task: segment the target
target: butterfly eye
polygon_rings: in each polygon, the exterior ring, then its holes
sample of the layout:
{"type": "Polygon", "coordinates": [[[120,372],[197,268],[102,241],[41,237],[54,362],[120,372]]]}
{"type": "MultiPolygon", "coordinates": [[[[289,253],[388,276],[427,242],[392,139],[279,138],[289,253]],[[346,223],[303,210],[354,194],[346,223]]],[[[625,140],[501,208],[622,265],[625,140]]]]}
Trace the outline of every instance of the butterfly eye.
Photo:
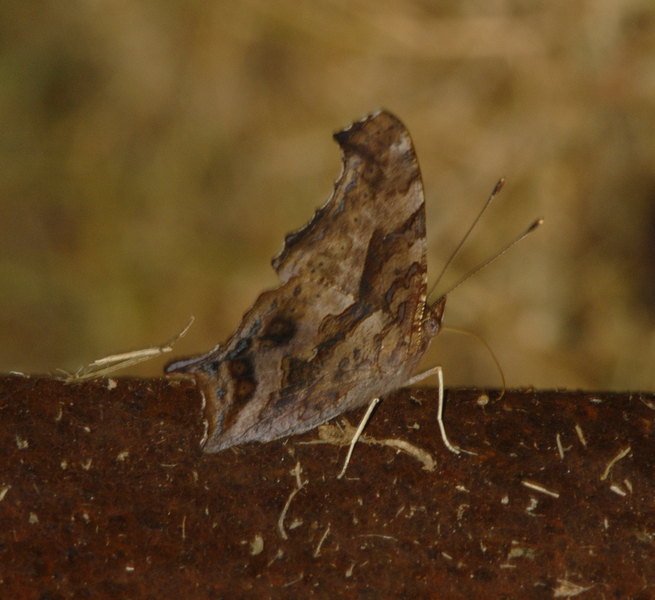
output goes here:
{"type": "Polygon", "coordinates": [[[438,334],[441,329],[446,300],[445,295],[435,303],[427,308],[426,317],[423,322],[424,326],[424,330],[426,334],[430,339],[438,334]]]}
{"type": "Polygon", "coordinates": [[[441,328],[441,321],[432,317],[431,317],[424,321],[424,330],[430,338],[435,337],[439,332],[441,328]]]}

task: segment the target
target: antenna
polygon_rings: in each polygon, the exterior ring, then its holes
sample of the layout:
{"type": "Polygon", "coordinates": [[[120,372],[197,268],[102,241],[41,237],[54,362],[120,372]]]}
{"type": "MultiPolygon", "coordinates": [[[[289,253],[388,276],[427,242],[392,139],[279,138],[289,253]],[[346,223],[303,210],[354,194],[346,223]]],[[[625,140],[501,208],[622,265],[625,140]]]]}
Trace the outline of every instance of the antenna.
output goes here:
{"type": "Polygon", "coordinates": [[[504,185],[505,179],[501,178],[496,185],[480,211],[459,243],[445,264],[430,291],[428,295],[428,299],[430,298],[452,262],[458,253],[483,214],[495,197],[500,192],[504,185]]]}
{"type": "MultiPolygon", "coordinates": [[[[496,260],[516,244],[521,241],[536,229],[543,223],[543,218],[538,218],[522,233],[491,257],[476,267],[462,278],[446,292],[440,296],[437,302],[446,296],[475,274],[496,260]]],[[[474,228],[492,201],[498,194],[504,186],[505,179],[501,178],[498,182],[487,200],[458,245],[445,264],[430,291],[428,295],[428,299],[434,292],[438,284],[446,271],[460,250],[474,228]]]]}
{"type": "Polygon", "coordinates": [[[521,241],[540,226],[544,220],[543,218],[538,218],[521,234],[490,258],[486,260],[471,271],[462,278],[440,297],[440,299],[446,296],[463,283],[478,272],[496,260],[516,244],[521,241]]]}

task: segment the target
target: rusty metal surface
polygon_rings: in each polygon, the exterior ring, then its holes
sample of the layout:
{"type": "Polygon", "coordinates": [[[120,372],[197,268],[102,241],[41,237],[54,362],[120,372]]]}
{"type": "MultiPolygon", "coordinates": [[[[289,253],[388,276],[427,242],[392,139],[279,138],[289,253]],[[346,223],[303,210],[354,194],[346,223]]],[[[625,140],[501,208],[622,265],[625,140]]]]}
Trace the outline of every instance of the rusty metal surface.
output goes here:
{"type": "MultiPolygon", "coordinates": [[[[651,598],[655,596],[655,399],[653,395],[511,392],[485,405],[481,391],[456,389],[448,393],[446,424],[451,441],[477,454],[454,455],[442,445],[436,421],[436,393],[432,390],[402,392],[384,402],[376,411],[365,432],[378,440],[393,439],[428,452],[437,462],[431,472],[414,456],[389,446],[359,444],[344,479],[336,480],[347,449],[329,444],[301,445],[318,439],[317,432],[263,445],[253,444],[214,455],[203,455],[198,446],[203,433],[200,397],[189,381],[118,379],[67,385],[52,379],[0,377],[0,598],[274,598],[297,597],[336,598],[400,597],[413,598],[651,598]]],[[[363,410],[346,416],[356,424],[363,410]]]]}

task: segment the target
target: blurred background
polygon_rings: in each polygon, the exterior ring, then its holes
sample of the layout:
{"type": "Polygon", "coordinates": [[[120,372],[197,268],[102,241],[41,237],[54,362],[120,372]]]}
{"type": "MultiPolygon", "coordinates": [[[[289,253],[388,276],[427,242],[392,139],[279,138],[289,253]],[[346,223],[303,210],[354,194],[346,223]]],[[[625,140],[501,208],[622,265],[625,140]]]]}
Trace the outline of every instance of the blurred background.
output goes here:
{"type": "MultiPolygon", "coordinates": [[[[650,0],[468,0],[354,0],[273,2],[262,0],[151,2],[28,2],[5,0],[0,4],[0,371],[68,372],[109,354],[161,344],[183,329],[192,314],[197,321],[168,357],[204,352],[227,337],[262,290],[277,285],[270,263],[286,233],[302,226],[328,197],[340,168],[340,152],[331,134],[382,106],[402,118],[413,136],[425,183],[430,274],[433,280],[501,175],[507,178],[506,188],[474,233],[440,287],[440,292],[542,215],[547,220],[540,230],[449,296],[445,323],[480,334],[494,348],[510,386],[654,390],[655,377],[655,4],[650,0]]],[[[477,340],[444,331],[434,343],[425,365],[444,364],[447,385],[500,385],[492,359],[477,340]]],[[[127,371],[139,375],[161,375],[163,358],[127,371]]]]}

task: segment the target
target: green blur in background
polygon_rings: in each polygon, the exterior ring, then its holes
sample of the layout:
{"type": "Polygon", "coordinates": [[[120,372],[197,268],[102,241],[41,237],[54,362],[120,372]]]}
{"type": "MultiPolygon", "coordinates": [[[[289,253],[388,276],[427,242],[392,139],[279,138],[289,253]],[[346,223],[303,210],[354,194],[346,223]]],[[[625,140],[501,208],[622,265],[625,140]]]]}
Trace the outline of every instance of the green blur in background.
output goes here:
{"type": "MultiPolygon", "coordinates": [[[[204,351],[225,340],[261,291],[277,284],[269,262],[286,233],[303,225],[329,195],[340,168],[340,154],[331,134],[382,106],[403,119],[413,137],[425,181],[430,274],[433,280],[499,178],[505,176],[507,185],[442,282],[440,292],[542,215],[546,220],[540,231],[449,296],[444,324],[478,333],[494,348],[510,386],[653,390],[655,381],[655,6],[650,0],[459,2],[229,0],[222,2],[5,2],[0,5],[0,371],[68,372],[105,355],[164,343],[196,316],[194,325],[170,356],[204,351]]],[[[500,385],[500,376],[480,342],[446,331],[436,339],[425,365],[444,364],[446,385],[500,385]]],[[[159,375],[163,359],[129,370],[130,374],[159,375]]]]}

